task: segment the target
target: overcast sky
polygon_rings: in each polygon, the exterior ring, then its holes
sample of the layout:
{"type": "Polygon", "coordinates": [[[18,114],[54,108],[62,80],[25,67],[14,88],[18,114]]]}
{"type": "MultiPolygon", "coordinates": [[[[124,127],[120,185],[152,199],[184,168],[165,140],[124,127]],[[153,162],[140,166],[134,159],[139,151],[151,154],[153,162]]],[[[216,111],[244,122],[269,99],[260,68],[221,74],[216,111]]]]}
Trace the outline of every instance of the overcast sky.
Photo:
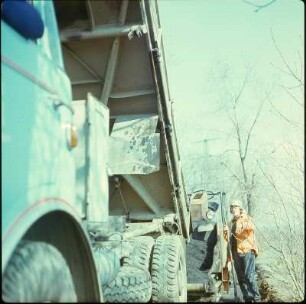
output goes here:
{"type": "MultiPolygon", "coordinates": [[[[179,139],[182,143],[180,149],[183,156],[194,154],[196,150],[203,149],[202,143],[196,143],[207,138],[218,138],[210,142],[210,152],[217,153],[224,145],[224,139],[218,139],[226,136],[224,132],[226,122],[220,112],[220,100],[225,96],[223,87],[225,83],[234,90],[240,86],[247,70],[252,66],[254,72],[252,82],[244,96],[253,100],[262,98],[267,92],[271,92],[271,100],[280,104],[288,98],[280,88],[280,84],[284,81],[284,75],[271,65],[282,66],[271,37],[271,30],[280,48],[291,64],[299,64],[298,51],[304,53],[304,5],[302,1],[294,0],[277,0],[269,6],[255,13],[255,8],[241,0],[159,0],[159,9],[163,32],[163,38],[170,85],[170,90],[174,103],[179,139]]],[[[267,111],[262,117],[262,121],[255,132],[263,144],[270,142],[272,138],[275,142],[289,135],[288,129],[279,124],[276,117],[267,111]],[[267,130],[269,123],[271,127],[267,130]]],[[[253,3],[263,4],[270,1],[253,1],[253,3]]],[[[290,108],[283,110],[290,112],[290,108]]]]}

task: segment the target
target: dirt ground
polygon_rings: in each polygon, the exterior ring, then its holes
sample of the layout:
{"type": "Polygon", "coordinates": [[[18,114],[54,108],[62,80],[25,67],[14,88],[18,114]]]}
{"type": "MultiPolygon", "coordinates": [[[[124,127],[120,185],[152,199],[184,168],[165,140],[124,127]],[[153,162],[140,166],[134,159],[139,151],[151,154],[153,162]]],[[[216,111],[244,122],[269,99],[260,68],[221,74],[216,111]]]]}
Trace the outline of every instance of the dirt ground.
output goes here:
{"type": "MultiPolygon", "coordinates": [[[[199,268],[204,258],[204,254],[201,251],[203,245],[203,241],[200,241],[192,239],[187,244],[186,252],[187,256],[186,260],[187,262],[187,283],[202,283],[206,280],[210,280],[208,274],[198,269],[199,268]]],[[[232,285],[228,293],[221,293],[221,297],[219,301],[222,302],[238,302],[242,297],[241,292],[237,285],[237,291],[238,301],[235,298],[234,289],[232,285]]],[[[188,295],[188,302],[212,302],[217,301],[212,298],[207,296],[201,295],[197,296],[193,295],[188,295]]]]}
{"type": "Polygon", "coordinates": [[[203,283],[204,280],[207,279],[207,275],[202,271],[198,270],[204,258],[204,254],[201,251],[201,250],[203,246],[203,242],[198,240],[190,239],[190,241],[187,245],[186,252],[187,256],[186,261],[187,259],[187,279],[188,283],[203,283]]]}
{"type": "MultiPolygon", "coordinates": [[[[204,259],[204,255],[201,251],[203,245],[203,241],[199,241],[197,240],[191,239],[189,243],[187,243],[186,252],[187,256],[186,260],[187,262],[187,281],[190,285],[190,283],[197,283],[202,284],[206,281],[211,280],[209,275],[203,271],[199,270],[201,264],[204,259]]],[[[205,296],[200,294],[198,295],[192,295],[188,294],[188,302],[207,302],[212,301],[212,298],[206,295],[205,296]]]]}
{"type": "MultiPolygon", "coordinates": [[[[186,257],[187,265],[187,283],[202,283],[208,279],[208,275],[204,271],[198,270],[204,258],[204,255],[201,251],[204,242],[192,239],[187,244],[186,250],[187,258],[186,257]]],[[[264,271],[258,267],[257,274],[259,287],[263,302],[276,302],[280,301],[276,294],[274,290],[270,287],[265,278],[264,271]]],[[[232,284],[228,293],[221,294],[220,302],[237,302],[242,299],[242,295],[239,286],[236,286],[237,294],[238,299],[235,300],[234,289],[232,284]]],[[[200,295],[198,296],[188,296],[188,302],[207,302],[211,299],[200,295]]]]}

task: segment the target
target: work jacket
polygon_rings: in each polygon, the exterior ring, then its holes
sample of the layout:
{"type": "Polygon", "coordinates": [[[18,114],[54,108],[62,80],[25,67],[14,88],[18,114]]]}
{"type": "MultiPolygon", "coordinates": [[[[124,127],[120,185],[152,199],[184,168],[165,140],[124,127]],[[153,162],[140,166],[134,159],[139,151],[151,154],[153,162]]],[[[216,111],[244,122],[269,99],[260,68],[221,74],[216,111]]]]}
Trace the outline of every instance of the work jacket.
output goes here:
{"type": "MultiPolygon", "coordinates": [[[[232,219],[229,225],[229,230],[231,233],[231,237],[236,239],[237,248],[232,249],[237,251],[235,252],[242,253],[246,253],[252,250],[254,253],[256,258],[258,254],[258,248],[255,237],[255,226],[252,219],[249,215],[243,213],[237,218],[232,219]],[[234,226],[235,226],[235,231],[232,231],[234,226]],[[236,222],[236,226],[234,225],[236,222]]],[[[228,242],[228,238],[227,231],[224,231],[224,237],[228,242]]]]}

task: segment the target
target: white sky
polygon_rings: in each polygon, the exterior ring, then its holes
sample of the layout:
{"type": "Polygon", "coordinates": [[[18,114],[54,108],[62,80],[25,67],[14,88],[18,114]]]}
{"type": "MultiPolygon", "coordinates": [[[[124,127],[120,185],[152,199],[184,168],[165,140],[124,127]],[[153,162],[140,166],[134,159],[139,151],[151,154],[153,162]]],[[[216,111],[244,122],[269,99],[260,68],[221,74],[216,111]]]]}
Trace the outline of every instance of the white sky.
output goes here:
{"type": "MultiPolygon", "coordinates": [[[[256,13],[254,7],[240,0],[159,0],[159,9],[163,33],[163,38],[170,85],[170,91],[174,104],[181,155],[187,155],[194,154],[194,150],[204,149],[201,143],[193,143],[204,139],[224,136],[217,129],[227,129],[226,122],[219,112],[216,112],[222,96],[222,82],[228,81],[238,88],[246,72],[246,67],[254,66],[253,88],[248,88],[247,97],[251,98],[273,88],[271,99],[279,104],[287,98],[279,86],[280,79],[284,80],[279,71],[272,67],[271,63],[281,67],[281,62],[272,41],[271,34],[271,29],[280,48],[291,64],[299,63],[297,51],[304,53],[304,11],[303,2],[298,0],[277,0],[272,4],[256,13]],[[229,66],[229,73],[224,67],[229,66]]],[[[257,130],[257,137],[264,143],[281,141],[284,137],[289,136],[287,128],[282,128],[275,116],[268,112],[262,116],[262,121],[257,130]]],[[[226,143],[223,139],[209,142],[209,149],[211,153],[218,153],[226,143]]],[[[261,4],[269,1],[252,1],[261,4]]],[[[290,108],[283,110],[290,113],[290,108]]]]}

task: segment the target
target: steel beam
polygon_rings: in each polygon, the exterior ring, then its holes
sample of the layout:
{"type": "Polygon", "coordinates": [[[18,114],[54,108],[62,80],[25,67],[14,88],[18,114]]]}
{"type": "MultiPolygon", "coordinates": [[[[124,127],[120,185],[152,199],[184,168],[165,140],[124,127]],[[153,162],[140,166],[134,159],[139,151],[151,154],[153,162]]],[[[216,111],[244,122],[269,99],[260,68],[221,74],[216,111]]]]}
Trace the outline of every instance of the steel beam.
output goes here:
{"type": "Polygon", "coordinates": [[[118,98],[124,98],[140,96],[155,94],[155,90],[151,89],[146,89],[148,90],[138,90],[130,91],[120,92],[112,93],[108,96],[111,98],[117,99],[118,98]]]}
{"type": "Polygon", "coordinates": [[[146,33],[147,29],[145,25],[138,24],[126,25],[116,24],[118,25],[107,25],[96,27],[93,31],[75,30],[68,30],[60,32],[60,38],[61,42],[66,42],[72,40],[83,40],[96,39],[108,37],[112,37],[129,36],[131,33],[136,32],[146,33]]]}
{"type": "Polygon", "coordinates": [[[107,105],[110,93],[112,88],[114,77],[116,67],[118,58],[119,48],[120,41],[118,37],[114,40],[112,47],[111,53],[109,57],[108,62],[107,68],[105,76],[105,80],[100,99],[101,100],[103,104],[107,105]]]}
{"type": "Polygon", "coordinates": [[[75,54],[76,53],[65,44],[63,43],[62,45],[67,52],[77,61],[92,75],[102,84],[104,83],[103,79],[87,65],[79,56],[75,54]]]}
{"type": "Polygon", "coordinates": [[[158,202],[154,199],[144,186],[142,182],[138,179],[135,177],[131,175],[123,175],[123,176],[125,179],[135,191],[142,199],[149,208],[156,214],[160,214],[162,213],[159,207],[159,206],[158,202]]]}
{"type": "Polygon", "coordinates": [[[81,85],[92,84],[99,83],[100,85],[101,81],[93,79],[91,80],[87,80],[73,81],[72,80],[71,85],[81,85]]]}
{"type": "Polygon", "coordinates": [[[204,283],[188,283],[187,286],[187,291],[189,294],[198,293],[206,294],[210,293],[211,294],[215,294],[219,292],[222,282],[220,281],[211,281],[205,280],[204,283]]]}
{"type": "Polygon", "coordinates": [[[86,6],[88,14],[88,15],[90,18],[91,31],[92,30],[94,30],[95,26],[94,16],[91,4],[91,1],[89,0],[86,1],[86,6]]]}
{"type": "Polygon", "coordinates": [[[207,288],[205,284],[203,283],[188,283],[187,286],[187,291],[190,292],[203,293],[205,292],[207,288]]]}
{"type": "Polygon", "coordinates": [[[162,229],[162,220],[158,220],[154,221],[154,219],[152,222],[145,224],[138,225],[139,227],[133,229],[124,233],[123,234],[123,240],[126,240],[135,237],[144,235],[149,233],[161,231],[162,229]]]}
{"type": "MultiPolygon", "coordinates": [[[[102,89],[101,96],[100,100],[101,100],[103,104],[107,105],[110,93],[112,88],[114,77],[116,67],[118,58],[119,49],[120,41],[119,37],[116,37],[114,40],[110,56],[109,57],[107,68],[105,76],[105,80],[104,85],[102,89]]],[[[120,11],[118,21],[122,26],[125,22],[126,17],[127,13],[128,4],[128,0],[124,0],[122,3],[120,11]]]]}

